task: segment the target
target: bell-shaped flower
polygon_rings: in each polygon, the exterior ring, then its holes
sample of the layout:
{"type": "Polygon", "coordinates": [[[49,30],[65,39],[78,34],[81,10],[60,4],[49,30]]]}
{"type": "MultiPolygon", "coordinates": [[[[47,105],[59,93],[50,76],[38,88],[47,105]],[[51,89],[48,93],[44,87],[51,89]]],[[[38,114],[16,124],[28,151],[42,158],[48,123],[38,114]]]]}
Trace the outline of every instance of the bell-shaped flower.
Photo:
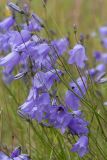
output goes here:
{"type": "Polygon", "coordinates": [[[1,52],[4,51],[2,52],[7,53],[9,51],[10,47],[10,43],[9,42],[10,36],[8,32],[4,33],[6,34],[0,34],[0,50],[1,52]]]}
{"type": "Polygon", "coordinates": [[[29,31],[25,30],[21,30],[20,32],[16,31],[11,31],[10,33],[10,37],[9,42],[12,48],[12,49],[19,45],[20,45],[28,41],[31,37],[31,35],[29,31]]]}
{"type": "Polygon", "coordinates": [[[86,136],[81,136],[77,142],[78,143],[74,144],[73,148],[70,150],[73,152],[77,152],[80,157],[82,157],[86,154],[88,153],[88,137],[86,136]]]}
{"type": "Polygon", "coordinates": [[[28,25],[26,24],[23,25],[23,29],[33,32],[40,31],[43,27],[43,23],[42,19],[40,19],[37,15],[33,13],[31,19],[29,20],[29,24],[28,25]]]}
{"type": "Polygon", "coordinates": [[[52,86],[53,85],[55,80],[57,81],[61,80],[58,78],[61,76],[62,72],[61,71],[57,69],[56,72],[53,68],[53,70],[51,70],[47,72],[39,72],[35,75],[34,80],[34,86],[37,88],[43,88],[41,87],[48,89],[49,90],[52,86]]]}
{"type": "Polygon", "coordinates": [[[84,68],[85,64],[85,61],[87,61],[87,56],[86,55],[84,46],[83,46],[80,44],[76,44],[73,49],[69,51],[70,59],[69,57],[68,63],[71,64],[75,64],[80,68],[84,68]]]}
{"type": "Polygon", "coordinates": [[[57,53],[53,53],[59,56],[63,54],[67,49],[69,45],[69,42],[67,38],[60,38],[62,39],[54,40],[52,41],[51,44],[54,48],[53,47],[54,52],[55,52],[57,53]]]}
{"type": "Polygon", "coordinates": [[[60,129],[63,134],[67,128],[69,123],[70,123],[70,121],[72,118],[72,114],[68,112],[67,111],[64,106],[53,105],[52,107],[51,105],[46,115],[46,119],[47,119],[49,124],[54,127],[60,129]]]}
{"type": "Polygon", "coordinates": [[[0,30],[3,31],[1,30],[5,31],[4,30],[6,31],[10,29],[11,26],[12,28],[13,24],[14,26],[15,20],[12,16],[9,17],[0,22],[0,30]]]}
{"type": "Polygon", "coordinates": [[[105,37],[107,37],[107,26],[103,26],[99,28],[99,32],[100,36],[101,39],[105,37]]]}
{"type": "Polygon", "coordinates": [[[66,93],[65,98],[65,102],[67,106],[68,107],[72,109],[73,110],[78,110],[78,109],[80,105],[80,99],[85,95],[87,87],[86,78],[84,77],[80,78],[79,78],[75,81],[77,82],[72,82],[71,81],[70,86],[73,91],[68,90],[66,93]]]}
{"type": "Polygon", "coordinates": [[[87,125],[88,127],[88,122],[87,122],[82,118],[79,116],[74,116],[71,120],[68,126],[69,129],[72,135],[76,135],[80,136],[83,135],[87,135],[88,134],[88,130],[87,125]]]}
{"type": "Polygon", "coordinates": [[[13,53],[10,53],[6,56],[2,58],[0,58],[0,66],[3,66],[5,70],[5,73],[9,74],[10,73],[13,71],[14,67],[18,64],[20,59],[20,55],[16,52],[11,52],[13,53]]]}
{"type": "Polygon", "coordinates": [[[50,97],[48,93],[46,93],[38,94],[38,92],[36,88],[32,88],[30,91],[29,95],[27,99],[24,104],[19,107],[19,112],[22,113],[23,116],[28,117],[32,119],[36,119],[39,122],[41,122],[44,118],[45,115],[44,115],[47,110],[47,108],[50,104],[50,97]]]}

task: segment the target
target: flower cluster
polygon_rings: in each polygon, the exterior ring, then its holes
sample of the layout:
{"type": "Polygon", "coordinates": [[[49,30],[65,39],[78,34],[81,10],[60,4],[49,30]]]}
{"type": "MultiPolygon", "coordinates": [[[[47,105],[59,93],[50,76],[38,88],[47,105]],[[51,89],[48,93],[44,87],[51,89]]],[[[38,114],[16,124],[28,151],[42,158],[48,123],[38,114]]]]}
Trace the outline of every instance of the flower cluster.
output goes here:
{"type": "MultiPolygon", "coordinates": [[[[94,81],[99,84],[104,83],[107,81],[107,78],[105,78],[107,65],[107,53],[100,51],[96,50],[98,51],[94,51],[93,56],[94,60],[95,64],[94,62],[94,67],[90,69],[87,71],[86,70],[86,74],[89,74],[94,81]]],[[[103,26],[99,28],[99,33],[102,47],[105,49],[107,48],[107,26],[103,26]]]]}
{"type": "MultiPolygon", "coordinates": [[[[85,95],[87,91],[87,81],[86,77],[82,76],[77,78],[77,80],[71,80],[65,95],[64,99],[64,103],[61,103],[57,94],[57,88],[55,85],[61,82],[66,71],[62,69],[59,64],[61,56],[63,56],[67,52],[69,56],[68,63],[71,68],[73,64],[79,68],[79,69],[84,71],[85,63],[88,59],[86,55],[85,47],[79,43],[74,46],[75,47],[70,50],[69,39],[66,37],[59,39],[50,39],[39,36],[39,33],[45,30],[45,25],[42,19],[40,19],[37,15],[33,13],[27,17],[27,22],[26,19],[26,12],[20,9],[19,7],[12,3],[9,3],[9,7],[11,8],[13,15],[0,22],[0,51],[4,54],[0,59],[0,64],[3,68],[3,79],[6,83],[10,83],[14,80],[20,79],[24,79],[26,75],[28,75],[31,86],[28,96],[24,103],[19,107],[18,112],[20,115],[31,120],[35,120],[44,125],[56,128],[60,130],[62,134],[68,131],[71,135],[75,135],[79,137],[78,141],[74,145],[71,150],[73,152],[77,152],[81,158],[83,156],[88,152],[88,122],[86,122],[83,116],[82,111],[80,111],[81,101],[85,95]],[[14,14],[17,12],[23,15],[23,23],[19,25],[14,14]],[[18,73],[15,72],[18,70],[18,73]]],[[[19,157],[25,160],[29,159],[26,155],[22,155],[19,149],[16,149],[11,155],[8,159],[12,159],[16,160],[18,156],[19,157]]],[[[2,153],[1,153],[0,156],[9,157],[2,153]]],[[[101,67],[95,69],[100,71],[101,67]]]]}

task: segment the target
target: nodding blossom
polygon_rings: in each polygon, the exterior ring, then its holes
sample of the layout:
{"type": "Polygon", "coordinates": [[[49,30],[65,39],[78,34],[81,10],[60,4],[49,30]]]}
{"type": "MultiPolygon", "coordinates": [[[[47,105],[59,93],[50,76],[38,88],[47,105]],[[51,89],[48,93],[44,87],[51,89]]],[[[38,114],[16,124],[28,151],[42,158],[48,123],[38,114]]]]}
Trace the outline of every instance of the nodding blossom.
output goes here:
{"type": "Polygon", "coordinates": [[[78,143],[74,144],[73,148],[70,150],[73,152],[77,152],[81,158],[82,157],[87,153],[88,153],[88,137],[86,136],[81,136],[77,142],[78,143]]]}
{"type": "Polygon", "coordinates": [[[11,16],[5,19],[1,22],[0,23],[0,31],[3,31],[1,30],[6,31],[7,31],[14,25],[15,21],[15,19],[11,16]]]}
{"type": "Polygon", "coordinates": [[[85,94],[87,89],[87,87],[86,78],[84,77],[80,77],[82,78],[78,78],[76,82],[71,82],[70,85],[71,90],[68,90],[66,93],[65,98],[65,102],[68,108],[70,108],[75,111],[76,109],[77,111],[80,106],[81,97],[82,99],[85,94]]]}
{"type": "Polygon", "coordinates": [[[103,26],[99,28],[100,39],[101,38],[102,39],[107,36],[107,26],[103,26]]]}
{"type": "Polygon", "coordinates": [[[57,53],[56,54],[60,55],[58,56],[62,55],[66,50],[67,52],[68,45],[69,47],[69,42],[67,38],[62,38],[58,40],[53,40],[51,43],[55,49],[57,53]]]}
{"type": "Polygon", "coordinates": [[[68,63],[71,64],[75,64],[80,68],[84,68],[85,64],[85,61],[89,60],[88,59],[86,55],[84,46],[80,44],[76,44],[73,49],[69,51],[70,59],[69,57],[68,63]]]}
{"type": "Polygon", "coordinates": [[[99,28],[99,32],[102,46],[105,48],[107,48],[107,26],[103,26],[99,28]]]}
{"type": "Polygon", "coordinates": [[[38,30],[38,32],[42,30],[43,28],[43,23],[42,19],[41,19],[34,13],[32,13],[31,18],[29,20],[29,24],[26,24],[26,22],[23,26],[23,29],[25,29],[32,32],[37,32],[38,30]]]}

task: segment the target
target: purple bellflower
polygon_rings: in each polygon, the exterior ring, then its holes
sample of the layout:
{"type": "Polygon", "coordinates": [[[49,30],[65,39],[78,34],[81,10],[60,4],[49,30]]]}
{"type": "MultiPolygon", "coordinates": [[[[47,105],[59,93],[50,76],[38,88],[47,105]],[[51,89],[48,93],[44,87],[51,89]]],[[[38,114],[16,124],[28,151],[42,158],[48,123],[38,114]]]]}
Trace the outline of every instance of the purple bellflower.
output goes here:
{"type": "Polygon", "coordinates": [[[10,29],[10,27],[12,27],[14,25],[15,21],[15,19],[11,16],[5,19],[1,22],[0,23],[0,30],[3,31],[5,30],[6,31],[10,29]]]}
{"type": "Polygon", "coordinates": [[[33,13],[31,19],[29,20],[29,24],[27,24],[29,25],[25,24],[23,26],[24,29],[32,32],[41,31],[41,30],[43,27],[43,23],[42,19],[40,19],[37,15],[33,13]]]}
{"type": "Polygon", "coordinates": [[[99,28],[99,32],[100,36],[101,39],[105,37],[107,37],[107,26],[103,26],[99,28]]]}
{"type": "Polygon", "coordinates": [[[16,31],[11,31],[10,34],[10,38],[9,42],[12,48],[13,48],[26,42],[31,38],[31,35],[29,31],[25,30],[21,30],[20,32],[16,31]],[[17,37],[17,38],[16,39],[16,37],[17,37]]]}
{"type": "Polygon", "coordinates": [[[75,116],[74,114],[74,116],[69,123],[69,125],[68,126],[70,131],[72,135],[76,135],[80,136],[83,135],[87,135],[88,133],[88,127],[87,129],[88,122],[87,122],[82,118],[79,116],[75,116]]]}
{"type": "Polygon", "coordinates": [[[0,160],[12,160],[12,158],[10,158],[4,153],[0,151],[0,160]]]}
{"type": "Polygon", "coordinates": [[[56,54],[61,55],[67,50],[69,43],[69,42],[67,38],[63,38],[58,40],[54,40],[50,43],[54,46],[52,47],[56,47],[55,48],[58,53],[56,54]]]}
{"type": "Polygon", "coordinates": [[[0,160],[30,160],[30,158],[27,154],[23,154],[21,153],[21,149],[19,146],[18,148],[14,148],[16,149],[11,153],[10,157],[5,154],[6,153],[0,152],[0,160]]]}
{"type": "Polygon", "coordinates": [[[103,38],[101,41],[101,45],[102,44],[104,48],[107,48],[107,38],[103,38]]]}
{"type": "Polygon", "coordinates": [[[86,136],[81,136],[77,142],[78,143],[74,144],[73,148],[70,150],[73,152],[77,152],[78,153],[80,157],[84,157],[83,156],[88,153],[88,137],[86,136]]]}
{"type": "Polygon", "coordinates": [[[46,43],[40,43],[42,44],[38,44],[31,49],[35,49],[34,50],[31,55],[32,58],[35,62],[36,63],[41,67],[42,63],[45,61],[47,60],[45,60],[48,54],[49,54],[50,48],[48,44],[46,43]]]}
{"type": "Polygon", "coordinates": [[[68,112],[67,111],[64,106],[60,106],[54,105],[52,107],[51,105],[47,114],[46,115],[47,120],[48,118],[48,122],[51,126],[55,126],[53,127],[60,129],[62,134],[63,133],[64,133],[67,127],[68,127],[68,123],[69,124],[72,117],[72,114],[68,112]]]}
{"type": "Polygon", "coordinates": [[[76,44],[73,49],[69,51],[70,59],[69,57],[68,63],[71,64],[75,64],[80,68],[84,68],[85,64],[85,62],[87,59],[87,57],[85,53],[85,49],[84,46],[83,46],[80,44],[76,44]]]}
{"type": "Polygon", "coordinates": [[[10,47],[9,40],[10,36],[7,31],[5,34],[0,34],[0,51],[4,51],[6,53],[9,51],[10,47]]]}
{"type": "Polygon", "coordinates": [[[101,52],[97,51],[94,51],[93,56],[94,57],[96,61],[100,61],[101,59],[101,52]]]}
{"type": "Polygon", "coordinates": [[[3,66],[5,69],[5,73],[9,74],[10,73],[12,72],[16,64],[17,65],[18,64],[20,59],[20,55],[16,52],[13,52],[11,53],[6,56],[2,58],[0,58],[0,66],[3,66]]]}
{"type": "Polygon", "coordinates": [[[13,152],[11,154],[11,158],[18,157],[21,153],[21,147],[16,147],[18,148],[15,148],[13,152]]]}
{"type": "Polygon", "coordinates": [[[80,105],[80,99],[85,95],[87,86],[86,82],[86,78],[84,77],[81,78],[83,79],[79,78],[77,80],[75,84],[75,82],[71,82],[70,85],[71,89],[75,92],[73,94],[73,92],[69,90],[67,91],[65,96],[65,100],[67,107],[68,107],[75,111],[78,110],[78,109],[80,105]]]}
{"type": "Polygon", "coordinates": [[[50,104],[50,97],[48,93],[46,93],[38,94],[38,92],[36,88],[32,88],[30,91],[29,95],[27,99],[23,105],[21,105],[19,109],[22,114],[32,119],[35,119],[39,122],[41,122],[44,118],[45,115],[44,114],[47,110],[47,109],[50,104]]]}
{"type": "Polygon", "coordinates": [[[58,75],[61,76],[62,72],[61,71],[57,69],[57,74],[56,71],[54,69],[45,73],[43,72],[39,72],[35,75],[34,80],[34,86],[37,88],[43,88],[41,87],[48,89],[49,90],[52,86],[54,84],[54,80],[59,81],[59,79],[58,75]]]}

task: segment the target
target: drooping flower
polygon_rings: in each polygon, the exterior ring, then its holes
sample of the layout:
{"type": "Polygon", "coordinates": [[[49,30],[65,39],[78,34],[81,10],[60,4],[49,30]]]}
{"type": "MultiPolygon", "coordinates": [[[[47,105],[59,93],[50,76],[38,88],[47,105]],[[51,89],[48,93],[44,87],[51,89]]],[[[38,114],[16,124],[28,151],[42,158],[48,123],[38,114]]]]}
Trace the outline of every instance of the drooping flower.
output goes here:
{"type": "Polygon", "coordinates": [[[12,2],[9,2],[8,5],[12,11],[14,11],[18,12],[22,14],[24,14],[23,10],[21,10],[19,6],[12,2]]]}
{"type": "Polygon", "coordinates": [[[11,31],[10,34],[10,38],[9,42],[12,48],[12,49],[19,45],[20,45],[28,41],[31,37],[31,35],[29,31],[25,30],[21,30],[20,32],[16,31],[11,31]],[[16,37],[17,37],[17,38],[16,39],[16,37]]]}
{"type": "Polygon", "coordinates": [[[45,43],[41,43],[36,45],[31,49],[35,49],[34,50],[31,55],[33,59],[35,62],[36,63],[41,67],[41,65],[42,65],[45,60],[46,62],[46,58],[49,53],[50,49],[50,48],[48,44],[44,42],[45,43]]]}
{"type": "Polygon", "coordinates": [[[4,153],[0,151],[0,159],[3,160],[12,160],[12,158],[10,158],[4,153]]]}
{"type": "Polygon", "coordinates": [[[33,13],[31,19],[29,20],[29,24],[28,25],[26,24],[23,25],[23,29],[25,29],[29,31],[34,32],[42,30],[43,26],[43,22],[42,19],[40,19],[37,15],[33,13]]]}
{"type": "Polygon", "coordinates": [[[92,79],[96,74],[96,69],[94,68],[90,68],[92,69],[86,70],[86,74],[91,76],[92,79]]]}
{"type": "Polygon", "coordinates": [[[94,51],[93,56],[94,57],[96,61],[100,61],[101,59],[101,52],[97,51],[94,51]]]}
{"type": "Polygon", "coordinates": [[[7,31],[5,34],[0,34],[0,51],[4,51],[2,52],[7,53],[9,51],[10,47],[9,40],[10,36],[7,31]]]}
{"type": "Polygon", "coordinates": [[[97,73],[102,73],[106,71],[106,67],[104,63],[97,65],[95,69],[96,69],[97,73]]]}
{"type": "Polygon", "coordinates": [[[101,39],[107,36],[107,26],[103,26],[99,28],[100,37],[101,39]]]}
{"type": "Polygon", "coordinates": [[[68,63],[71,64],[75,64],[80,68],[84,68],[85,64],[85,61],[87,61],[87,57],[85,53],[85,49],[84,46],[83,46],[80,44],[76,44],[73,49],[69,51],[70,59],[69,57],[68,63]]]}
{"type": "Polygon", "coordinates": [[[88,153],[88,137],[86,136],[81,136],[77,142],[78,143],[74,144],[73,148],[70,150],[73,152],[77,152],[78,153],[80,157],[84,157],[83,156],[88,153]]]}
{"type": "Polygon", "coordinates": [[[5,69],[5,73],[8,74],[12,72],[16,64],[17,65],[18,64],[20,59],[20,55],[16,52],[13,52],[11,53],[6,56],[2,58],[0,58],[0,66],[3,66],[5,69]]]}
{"type": "Polygon", "coordinates": [[[30,91],[29,95],[27,99],[24,104],[20,106],[19,111],[21,113],[25,116],[31,118],[29,119],[34,119],[38,121],[39,123],[43,120],[45,116],[45,111],[46,113],[49,105],[50,107],[50,97],[48,93],[44,93],[38,94],[38,92],[36,88],[32,88],[30,91]]]}
{"type": "Polygon", "coordinates": [[[48,119],[48,123],[52,126],[61,130],[62,133],[64,133],[67,128],[69,123],[70,123],[70,121],[72,118],[72,114],[68,112],[67,111],[64,106],[53,105],[52,107],[51,105],[46,115],[46,119],[48,119]]]}
{"type": "Polygon", "coordinates": [[[11,16],[5,19],[1,22],[0,23],[0,30],[3,31],[1,30],[5,31],[4,30],[6,31],[10,29],[10,27],[12,27],[14,25],[15,21],[15,19],[11,16]]]}
{"type": "Polygon", "coordinates": [[[54,40],[50,43],[54,46],[52,47],[55,47],[55,51],[54,52],[56,51],[57,53],[55,54],[61,55],[66,51],[69,44],[69,43],[67,38],[63,38],[58,40],[54,40]]]}
{"type": "Polygon", "coordinates": [[[101,41],[101,45],[102,44],[104,48],[107,48],[107,38],[103,38],[101,41]]]}
{"type": "Polygon", "coordinates": [[[105,64],[107,64],[107,53],[103,53],[101,57],[101,61],[105,64]]]}
{"type": "Polygon", "coordinates": [[[85,95],[87,87],[86,80],[85,76],[84,78],[83,76],[81,80],[81,78],[78,78],[76,82],[72,82],[71,81],[70,86],[73,91],[73,92],[69,90],[67,91],[65,96],[65,100],[67,107],[71,108],[73,110],[78,110],[78,109],[80,105],[80,99],[85,95]]]}
{"type": "Polygon", "coordinates": [[[88,134],[88,130],[87,125],[88,127],[88,122],[87,122],[82,118],[79,116],[75,116],[74,114],[74,116],[70,121],[68,125],[68,127],[72,135],[76,135],[80,136],[83,135],[87,135],[88,134]]]}
{"type": "Polygon", "coordinates": [[[58,75],[61,76],[62,72],[59,70],[58,69],[55,71],[54,69],[52,70],[51,70],[47,72],[43,73],[45,72],[39,72],[35,75],[34,80],[34,86],[37,88],[45,88],[49,90],[52,86],[55,80],[58,81],[60,80],[58,76],[58,75]],[[56,74],[56,71],[58,71],[57,72],[56,74]]]}

